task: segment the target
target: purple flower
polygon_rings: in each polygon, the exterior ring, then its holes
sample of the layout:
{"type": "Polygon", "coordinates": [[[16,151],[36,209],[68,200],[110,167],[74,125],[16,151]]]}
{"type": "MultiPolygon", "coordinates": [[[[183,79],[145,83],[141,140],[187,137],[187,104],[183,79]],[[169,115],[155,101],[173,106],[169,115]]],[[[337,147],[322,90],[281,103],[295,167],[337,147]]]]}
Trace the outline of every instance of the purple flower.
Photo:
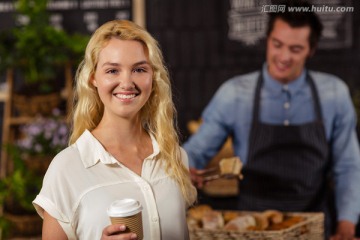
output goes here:
{"type": "Polygon", "coordinates": [[[20,131],[22,138],[17,142],[17,146],[25,153],[30,154],[54,155],[67,146],[68,137],[69,129],[65,121],[60,118],[61,114],[59,109],[54,109],[52,117],[47,118],[41,117],[37,118],[34,122],[24,125],[20,127],[20,131]]]}
{"type": "Polygon", "coordinates": [[[52,112],[53,116],[58,117],[61,115],[61,111],[57,108],[55,108],[55,110],[54,108],[52,112]]]}
{"type": "Polygon", "coordinates": [[[40,134],[42,131],[41,126],[37,124],[30,124],[28,125],[24,128],[25,132],[26,133],[30,135],[34,135],[33,136],[40,134]]]}
{"type": "Polygon", "coordinates": [[[35,152],[40,153],[41,153],[43,149],[42,145],[37,143],[37,144],[34,145],[34,148],[35,152]]]}

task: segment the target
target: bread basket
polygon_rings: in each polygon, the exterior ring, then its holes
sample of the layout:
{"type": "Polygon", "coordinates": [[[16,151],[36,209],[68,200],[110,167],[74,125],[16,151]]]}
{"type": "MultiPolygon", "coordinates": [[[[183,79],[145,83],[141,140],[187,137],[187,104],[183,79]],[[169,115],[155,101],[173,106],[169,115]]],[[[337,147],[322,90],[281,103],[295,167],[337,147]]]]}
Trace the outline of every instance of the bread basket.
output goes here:
{"type": "MultiPolygon", "coordinates": [[[[221,229],[207,230],[189,225],[190,240],[231,240],[235,239],[248,240],[324,240],[324,214],[316,212],[310,213],[286,212],[283,216],[301,216],[304,220],[289,227],[284,229],[278,230],[256,230],[234,231],[229,231],[221,229]]],[[[237,213],[246,213],[240,211],[237,213]]]]}

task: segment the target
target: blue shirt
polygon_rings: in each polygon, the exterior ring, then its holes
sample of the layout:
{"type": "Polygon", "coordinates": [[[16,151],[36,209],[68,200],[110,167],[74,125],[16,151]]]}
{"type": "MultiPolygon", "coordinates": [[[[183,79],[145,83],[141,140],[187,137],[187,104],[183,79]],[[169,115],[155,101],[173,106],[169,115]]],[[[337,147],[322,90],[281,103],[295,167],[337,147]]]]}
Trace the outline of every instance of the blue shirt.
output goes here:
{"type": "MultiPolygon", "coordinates": [[[[356,223],[360,213],[360,189],[358,185],[360,181],[360,156],[359,145],[356,132],[356,116],[348,88],[344,82],[335,76],[324,73],[309,71],[315,83],[319,96],[325,130],[333,160],[332,171],[334,175],[336,196],[336,206],[338,210],[338,220],[348,220],[356,223]]],[[[228,136],[232,136],[234,153],[246,164],[248,156],[249,135],[252,121],[254,95],[259,71],[235,77],[225,82],[218,90],[202,114],[203,123],[196,134],[192,135],[183,147],[188,154],[191,167],[204,168],[211,159],[220,149],[228,136]]],[[[296,125],[311,122],[315,119],[314,105],[310,87],[305,79],[305,71],[295,80],[288,84],[282,84],[270,77],[264,64],[263,70],[264,82],[261,90],[260,121],[265,123],[291,125],[296,125]]]]}

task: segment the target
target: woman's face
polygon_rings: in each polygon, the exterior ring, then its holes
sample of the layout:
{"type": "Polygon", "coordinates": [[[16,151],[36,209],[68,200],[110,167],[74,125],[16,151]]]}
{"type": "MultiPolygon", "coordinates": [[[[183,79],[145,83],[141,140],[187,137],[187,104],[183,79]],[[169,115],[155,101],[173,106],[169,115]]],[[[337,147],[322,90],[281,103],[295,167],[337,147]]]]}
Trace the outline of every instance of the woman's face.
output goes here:
{"type": "Polygon", "coordinates": [[[147,101],[151,93],[153,72],[143,45],[140,42],[132,40],[121,40],[113,37],[104,48],[100,52],[98,62],[94,76],[91,80],[93,85],[96,87],[100,98],[104,105],[104,116],[109,115],[115,115],[120,117],[129,119],[134,118],[147,101]]]}

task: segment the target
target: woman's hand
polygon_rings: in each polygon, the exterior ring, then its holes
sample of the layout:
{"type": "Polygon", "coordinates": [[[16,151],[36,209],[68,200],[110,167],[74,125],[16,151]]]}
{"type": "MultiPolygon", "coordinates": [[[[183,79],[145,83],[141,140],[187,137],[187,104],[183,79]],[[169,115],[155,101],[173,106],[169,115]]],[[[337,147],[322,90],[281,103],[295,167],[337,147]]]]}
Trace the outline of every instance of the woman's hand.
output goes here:
{"type": "Polygon", "coordinates": [[[122,224],[113,224],[115,225],[110,225],[104,228],[102,234],[101,240],[134,240],[138,239],[136,234],[134,233],[123,232],[126,230],[126,226],[122,224]]]}

